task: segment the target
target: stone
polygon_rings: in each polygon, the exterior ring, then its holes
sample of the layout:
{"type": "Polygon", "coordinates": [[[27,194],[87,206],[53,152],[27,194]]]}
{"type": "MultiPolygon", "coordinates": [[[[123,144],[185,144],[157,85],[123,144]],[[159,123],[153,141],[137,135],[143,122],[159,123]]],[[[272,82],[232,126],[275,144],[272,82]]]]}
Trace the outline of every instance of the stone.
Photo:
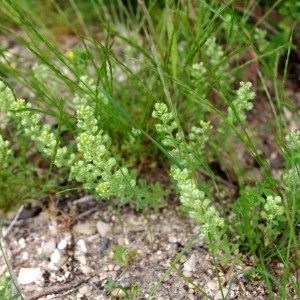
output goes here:
{"type": "Polygon", "coordinates": [[[112,270],[117,271],[121,269],[121,266],[119,265],[114,266],[114,269],[112,270]]]}
{"type": "Polygon", "coordinates": [[[113,297],[120,298],[124,298],[126,295],[124,291],[119,288],[114,288],[116,289],[112,290],[111,295],[113,297]]]}
{"type": "Polygon", "coordinates": [[[97,230],[101,237],[107,237],[111,234],[112,230],[111,226],[107,223],[100,221],[98,221],[96,225],[97,230]]]}
{"type": "Polygon", "coordinates": [[[178,241],[176,237],[172,236],[170,237],[169,237],[168,241],[173,244],[177,243],[177,241],[178,241]]]}
{"type": "Polygon", "coordinates": [[[114,269],[114,265],[110,264],[108,266],[108,271],[113,271],[114,269]]]}
{"type": "Polygon", "coordinates": [[[52,254],[50,259],[53,264],[57,264],[59,261],[61,257],[61,254],[59,250],[57,249],[56,248],[52,254]]]}
{"type": "Polygon", "coordinates": [[[118,239],[117,243],[118,241],[118,245],[124,246],[125,244],[125,240],[124,236],[119,236],[118,239]]]}
{"type": "Polygon", "coordinates": [[[183,271],[183,275],[188,278],[191,278],[192,276],[192,272],[188,271],[183,271]]]}
{"type": "Polygon", "coordinates": [[[87,251],[87,247],[85,241],[83,239],[79,239],[81,240],[78,240],[77,245],[80,251],[80,252],[85,253],[87,253],[88,249],[87,251]]]}
{"type": "Polygon", "coordinates": [[[81,254],[79,255],[75,255],[75,259],[82,265],[86,265],[87,263],[86,256],[81,254]]]}
{"type": "Polygon", "coordinates": [[[20,238],[18,242],[19,246],[23,249],[26,247],[26,243],[24,238],[22,238],[24,237],[20,238]]]}
{"type": "Polygon", "coordinates": [[[76,233],[87,235],[92,235],[96,233],[97,231],[96,225],[95,223],[87,222],[85,223],[81,223],[74,225],[73,230],[76,233]]]}
{"type": "Polygon", "coordinates": [[[219,284],[217,282],[213,281],[209,281],[208,283],[207,281],[207,287],[211,290],[215,291],[219,289],[219,284]]]}
{"type": "Polygon", "coordinates": [[[56,244],[55,239],[51,239],[47,241],[48,242],[43,243],[41,249],[42,247],[42,252],[48,257],[52,254],[56,247],[56,244]]]}
{"type": "MultiPolygon", "coordinates": [[[[222,288],[222,293],[221,290],[220,292],[219,290],[215,296],[214,295],[214,300],[222,300],[224,299],[222,295],[222,294],[223,291],[223,295],[226,296],[228,292],[228,289],[226,288],[222,288]]],[[[232,293],[230,293],[230,296],[232,296],[232,293]]]]}
{"type": "Polygon", "coordinates": [[[88,266],[84,265],[80,265],[80,269],[85,275],[89,275],[91,273],[92,269],[88,266]]]}
{"type": "Polygon", "coordinates": [[[190,271],[190,272],[195,270],[196,263],[196,259],[195,255],[191,255],[191,257],[185,262],[183,267],[183,271],[190,271]]]}
{"type": "Polygon", "coordinates": [[[86,284],[84,285],[83,286],[78,289],[80,290],[78,290],[81,295],[85,296],[89,294],[91,290],[90,286],[86,284]]]}
{"type": "Polygon", "coordinates": [[[27,251],[23,251],[22,253],[21,251],[21,257],[23,261],[27,261],[29,257],[29,253],[27,251]]]}
{"type": "Polygon", "coordinates": [[[41,272],[40,268],[21,268],[18,276],[18,280],[19,284],[25,285],[33,283],[40,279],[41,279],[42,272],[41,272]]]}
{"type": "Polygon", "coordinates": [[[57,248],[57,249],[62,250],[66,249],[66,248],[68,244],[68,243],[67,239],[63,239],[58,243],[57,248]]]}

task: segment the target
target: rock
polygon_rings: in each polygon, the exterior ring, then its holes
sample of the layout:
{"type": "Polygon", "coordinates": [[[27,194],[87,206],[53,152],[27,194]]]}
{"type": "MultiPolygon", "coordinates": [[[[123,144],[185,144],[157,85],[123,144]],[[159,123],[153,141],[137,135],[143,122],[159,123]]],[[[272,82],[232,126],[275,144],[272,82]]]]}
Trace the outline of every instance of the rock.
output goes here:
{"type": "Polygon", "coordinates": [[[172,229],[170,225],[163,225],[161,229],[161,231],[163,234],[167,234],[172,232],[172,229]]]}
{"type": "Polygon", "coordinates": [[[219,284],[217,282],[213,281],[209,281],[208,283],[207,281],[207,287],[211,290],[215,291],[219,289],[219,284]]]}
{"type": "Polygon", "coordinates": [[[73,231],[76,233],[87,235],[92,235],[96,233],[97,231],[96,226],[95,224],[90,222],[85,222],[87,223],[81,223],[77,224],[73,227],[73,231]]]}
{"type": "Polygon", "coordinates": [[[107,237],[111,234],[112,230],[112,229],[110,225],[104,222],[100,221],[98,221],[96,225],[97,230],[101,237],[107,237]]]}
{"type": "Polygon", "coordinates": [[[56,248],[52,254],[50,259],[53,264],[57,264],[59,261],[61,257],[61,254],[59,250],[57,249],[56,248]]]}
{"type": "Polygon", "coordinates": [[[29,257],[29,253],[27,251],[23,251],[22,253],[21,251],[21,257],[23,261],[27,261],[29,257]]]}
{"type": "Polygon", "coordinates": [[[191,278],[192,276],[192,272],[188,271],[183,271],[183,275],[188,278],[191,278]]]}
{"type": "Polygon", "coordinates": [[[127,220],[128,223],[135,229],[139,227],[143,227],[144,229],[144,222],[138,218],[136,217],[138,216],[133,215],[135,216],[130,216],[127,220]]]}
{"type": "MultiPolygon", "coordinates": [[[[220,292],[219,290],[215,296],[214,295],[214,300],[222,300],[224,299],[222,295],[222,294],[223,291],[223,295],[226,296],[228,292],[228,289],[226,288],[222,288],[222,293],[221,290],[220,292]]],[[[230,296],[232,296],[231,294],[230,292],[230,296]]]]}
{"type": "Polygon", "coordinates": [[[185,262],[183,267],[183,271],[190,271],[190,272],[195,270],[196,263],[196,259],[195,255],[191,255],[191,257],[185,262]]]}
{"type": "Polygon", "coordinates": [[[119,288],[114,288],[116,289],[112,290],[111,295],[113,297],[120,298],[124,298],[126,295],[124,291],[119,288]]]}
{"type": "Polygon", "coordinates": [[[114,265],[113,264],[109,264],[108,267],[108,271],[113,271],[114,269],[114,265]]]}
{"type": "Polygon", "coordinates": [[[82,265],[86,265],[87,263],[86,256],[81,254],[79,255],[75,255],[75,259],[82,265]]]}
{"type": "Polygon", "coordinates": [[[89,275],[91,273],[92,269],[88,266],[84,265],[80,265],[80,269],[85,275],[89,275]]]}
{"type": "Polygon", "coordinates": [[[20,248],[24,249],[26,247],[26,243],[24,238],[20,238],[18,242],[18,243],[20,247],[20,248]]]}
{"type": "Polygon", "coordinates": [[[121,266],[119,265],[114,266],[114,269],[112,270],[117,271],[121,269],[121,266]]]}
{"type": "Polygon", "coordinates": [[[48,242],[43,243],[41,249],[42,247],[43,254],[44,252],[47,256],[48,257],[52,254],[56,247],[56,244],[55,239],[51,239],[47,241],[48,242]]]}
{"type": "Polygon", "coordinates": [[[81,295],[85,295],[85,296],[89,294],[91,290],[90,286],[86,284],[84,285],[83,286],[78,289],[80,290],[78,290],[81,295]]]}
{"type": "Polygon", "coordinates": [[[68,243],[67,239],[63,239],[58,243],[57,248],[57,249],[62,250],[63,250],[67,247],[68,243]]]}
{"type": "Polygon", "coordinates": [[[35,282],[41,278],[41,276],[42,272],[41,272],[40,268],[21,268],[19,274],[18,278],[18,282],[23,285],[31,284],[31,283],[35,282]]]}
{"type": "Polygon", "coordinates": [[[118,241],[118,245],[124,246],[125,244],[125,240],[124,236],[119,236],[118,239],[117,243],[118,241]]]}
{"type": "Polygon", "coordinates": [[[87,247],[85,241],[83,239],[79,239],[81,240],[78,240],[77,245],[80,251],[80,252],[85,253],[87,253],[88,249],[87,251],[87,247]]]}
{"type": "Polygon", "coordinates": [[[170,237],[169,237],[168,241],[173,244],[177,243],[177,241],[178,241],[176,237],[172,236],[170,237]]]}

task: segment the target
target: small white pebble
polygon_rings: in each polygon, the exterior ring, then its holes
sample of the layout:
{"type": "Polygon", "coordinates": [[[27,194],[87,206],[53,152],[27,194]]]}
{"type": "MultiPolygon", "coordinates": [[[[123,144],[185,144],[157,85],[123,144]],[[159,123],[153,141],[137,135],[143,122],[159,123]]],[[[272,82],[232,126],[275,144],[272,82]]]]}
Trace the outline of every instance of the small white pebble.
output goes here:
{"type": "Polygon", "coordinates": [[[96,233],[97,232],[96,225],[96,224],[89,222],[85,222],[87,223],[79,223],[73,226],[73,230],[75,233],[87,235],[92,235],[96,233]]]}
{"type": "Polygon", "coordinates": [[[81,265],[86,265],[87,263],[86,256],[84,255],[76,255],[75,258],[81,265]]]}
{"type": "Polygon", "coordinates": [[[120,298],[124,298],[126,296],[124,292],[124,291],[119,288],[115,288],[111,293],[112,298],[113,297],[120,298]]]}
{"type": "Polygon", "coordinates": [[[113,271],[114,269],[114,265],[110,264],[109,266],[108,264],[108,269],[109,271],[113,271]]]}
{"type": "Polygon", "coordinates": [[[68,243],[66,239],[63,239],[58,243],[57,248],[57,249],[62,250],[63,250],[67,247],[67,243],[68,243]]]}
{"type": "Polygon", "coordinates": [[[43,242],[41,249],[42,248],[41,254],[43,252],[48,256],[50,256],[53,252],[56,246],[55,239],[51,239],[46,242],[43,242]]]}
{"type": "Polygon", "coordinates": [[[79,239],[81,240],[78,240],[77,244],[81,252],[86,253],[87,253],[88,250],[87,249],[85,241],[83,239],[79,239]]]}
{"type": "Polygon", "coordinates": [[[212,290],[215,291],[219,289],[219,284],[217,282],[213,281],[209,281],[208,283],[207,281],[207,287],[212,290]]]}
{"type": "Polygon", "coordinates": [[[208,269],[207,272],[208,275],[211,276],[212,276],[214,272],[210,269],[208,269]]]}
{"type": "Polygon", "coordinates": [[[107,223],[100,221],[98,221],[96,225],[97,230],[101,237],[106,237],[110,235],[112,231],[112,230],[111,226],[107,223]]]}
{"type": "Polygon", "coordinates": [[[195,255],[191,255],[191,257],[185,262],[183,267],[183,271],[194,271],[196,264],[196,259],[195,255]]]}
{"type": "Polygon", "coordinates": [[[51,262],[55,264],[58,263],[61,257],[61,254],[59,250],[57,249],[55,249],[51,256],[51,262]]]}
{"type": "Polygon", "coordinates": [[[81,287],[80,287],[78,291],[83,295],[88,295],[90,293],[90,289],[91,290],[89,285],[86,284],[84,285],[81,287]]]}
{"type": "MultiPolygon", "coordinates": [[[[228,292],[228,289],[223,287],[222,290],[222,292],[220,291],[219,290],[215,296],[214,295],[214,300],[222,300],[224,299],[222,295],[222,293],[223,291],[223,295],[226,296],[228,292]]],[[[233,297],[233,291],[230,292],[230,297],[233,297]]]]}
{"type": "Polygon", "coordinates": [[[115,267],[114,265],[114,271],[117,271],[121,269],[121,266],[120,265],[116,265],[115,267]]]}
{"type": "Polygon", "coordinates": [[[85,275],[89,275],[90,274],[92,270],[89,266],[83,265],[82,266],[81,264],[80,269],[85,275]]]}
{"type": "Polygon", "coordinates": [[[188,271],[183,271],[183,273],[182,273],[185,277],[189,278],[192,277],[192,272],[188,271]]]}
{"type": "Polygon", "coordinates": [[[27,251],[23,251],[21,255],[23,261],[24,259],[25,261],[28,260],[29,256],[29,253],[27,251]]]}
{"type": "Polygon", "coordinates": [[[170,237],[169,237],[168,241],[173,244],[177,243],[177,238],[173,236],[172,236],[170,237]]]}
{"type": "Polygon", "coordinates": [[[27,285],[28,284],[33,283],[38,280],[39,280],[41,276],[41,272],[40,268],[21,268],[19,274],[18,278],[18,282],[23,285],[27,285]]]}
{"type": "Polygon", "coordinates": [[[20,238],[18,242],[19,245],[22,249],[26,247],[26,243],[24,238],[20,238]]]}

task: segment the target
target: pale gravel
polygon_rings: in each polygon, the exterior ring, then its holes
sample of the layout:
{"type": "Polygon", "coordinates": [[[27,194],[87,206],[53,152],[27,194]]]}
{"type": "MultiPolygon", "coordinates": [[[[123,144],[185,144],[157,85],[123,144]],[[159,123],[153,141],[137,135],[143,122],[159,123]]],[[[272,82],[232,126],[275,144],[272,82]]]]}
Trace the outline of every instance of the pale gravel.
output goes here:
{"type": "MultiPolygon", "coordinates": [[[[142,214],[136,213],[130,207],[120,209],[120,213],[116,215],[111,207],[103,202],[99,210],[72,227],[64,227],[64,222],[45,213],[27,221],[22,227],[14,227],[3,243],[16,278],[20,275],[21,268],[32,268],[42,273],[41,278],[35,278],[34,282],[19,285],[26,299],[32,299],[35,294],[48,290],[53,292],[38,299],[45,300],[58,295],[63,295],[61,299],[113,299],[113,295],[118,298],[124,297],[124,292],[119,290],[118,285],[124,287],[129,293],[133,285],[140,286],[140,290],[132,299],[146,299],[151,290],[163,275],[191,237],[199,228],[183,217],[172,207],[165,206],[156,212],[149,210],[146,221],[142,214]],[[127,266],[121,266],[114,258],[113,245],[122,245],[136,250],[136,255],[129,261],[127,266]],[[94,224],[100,226],[100,221],[105,226],[109,225],[110,233],[105,237],[94,231],[74,232],[74,228],[94,224]],[[65,285],[68,289],[56,294],[52,291],[53,287],[65,285]],[[106,285],[112,279],[118,284],[109,290],[106,285]],[[70,283],[73,288],[67,287],[70,283]],[[55,248],[52,246],[55,240],[55,248]]],[[[196,289],[193,284],[197,285],[213,298],[218,299],[220,295],[220,288],[218,284],[211,254],[201,235],[184,254],[175,266],[177,271],[173,270],[164,280],[151,299],[207,299],[196,289]],[[180,272],[188,278],[189,282],[179,276],[180,272]]],[[[229,299],[268,299],[266,288],[262,281],[250,281],[242,276],[232,285],[229,299]]],[[[229,280],[238,272],[251,267],[251,259],[244,257],[245,264],[240,266],[230,265],[219,269],[224,289],[227,293],[229,280]]],[[[2,260],[0,267],[2,271],[4,264],[2,260]]],[[[89,204],[96,205],[96,201],[89,204]]],[[[75,206],[72,212],[77,211],[75,206]]]]}

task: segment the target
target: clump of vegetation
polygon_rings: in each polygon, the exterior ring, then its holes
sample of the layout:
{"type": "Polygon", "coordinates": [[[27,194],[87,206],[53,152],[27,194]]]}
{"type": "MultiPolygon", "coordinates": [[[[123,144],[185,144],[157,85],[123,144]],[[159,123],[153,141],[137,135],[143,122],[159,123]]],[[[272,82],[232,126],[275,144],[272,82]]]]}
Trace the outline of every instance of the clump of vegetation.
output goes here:
{"type": "MultiPolygon", "coordinates": [[[[293,277],[293,271],[300,267],[299,229],[300,209],[299,188],[300,132],[291,130],[289,123],[284,117],[283,108],[288,109],[298,118],[297,107],[285,94],[289,55],[293,48],[292,31],[287,33],[283,18],[280,26],[285,30],[280,43],[268,35],[269,25],[258,29],[247,13],[248,4],[242,9],[229,3],[216,5],[215,1],[193,1],[185,3],[169,1],[160,6],[150,1],[147,6],[141,0],[129,9],[123,4],[109,5],[104,1],[99,1],[102,5],[95,6],[95,1],[83,1],[97,9],[90,20],[86,9],[75,1],[70,1],[72,12],[56,3],[50,8],[64,17],[64,29],[73,30],[71,16],[75,14],[77,18],[76,28],[83,30],[74,49],[62,50],[55,44],[42,19],[35,19],[34,11],[26,12],[20,0],[13,4],[7,0],[3,0],[6,22],[2,29],[4,33],[12,33],[12,24],[19,27],[22,33],[14,32],[13,37],[34,54],[35,65],[18,69],[18,60],[3,52],[1,63],[7,72],[0,83],[0,110],[4,115],[0,138],[0,169],[1,207],[6,209],[19,203],[11,203],[10,187],[14,184],[18,193],[23,195],[23,201],[38,190],[39,182],[43,181],[44,193],[56,186],[61,191],[60,182],[51,178],[58,174],[64,177],[64,182],[75,183],[96,197],[122,205],[134,203],[137,210],[144,210],[148,205],[157,209],[171,189],[177,193],[182,209],[193,222],[200,224],[213,255],[217,273],[220,264],[241,263],[242,253],[251,253],[258,271],[266,282],[272,296],[272,286],[267,266],[274,256],[281,259],[285,266],[284,275],[279,288],[282,297],[287,297],[286,283],[291,281],[296,292],[300,294],[299,284],[293,277]],[[267,124],[252,126],[249,115],[255,118],[254,108],[260,105],[258,101],[268,101],[274,120],[268,120],[277,143],[276,148],[284,163],[277,176],[273,173],[269,154],[259,141],[261,128],[266,129],[267,124]],[[162,168],[170,174],[171,186],[166,186],[160,182],[152,182],[139,176],[139,165],[142,160],[154,165],[163,162],[162,168]],[[28,158],[28,153],[43,153],[48,172],[35,175],[30,166],[38,163],[28,158]],[[258,169],[259,176],[249,176],[246,169],[252,167],[240,157],[237,145],[241,145],[258,169]],[[105,28],[101,41],[92,36],[96,17],[105,28]],[[227,185],[235,185],[236,192],[227,203],[221,190],[227,191],[227,185]],[[15,184],[27,176],[31,178],[30,188],[24,194],[21,185],[15,184]],[[287,52],[285,67],[281,71],[278,64],[283,54],[287,52]],[[219,175],[229,163],[232,174],[219,175]],[[199,180],[201,171],[209,176],[206,182],[199,180]],[[120,18],[109,17],[111,9],[120,18]],[[265,100],[258,99],[265,92],[265,100]],[[234,253],[238,247],[241,254],[234,253]],[[30,92],[22,91],[25,86],[30,92]]],[[[129,248],[115,247],[115,256],[123,267],[135,253],[129,248]]],[[[290,1],[290,5],[281,5],[279,11],[284,13],[295,5],[290,1]]]]}

